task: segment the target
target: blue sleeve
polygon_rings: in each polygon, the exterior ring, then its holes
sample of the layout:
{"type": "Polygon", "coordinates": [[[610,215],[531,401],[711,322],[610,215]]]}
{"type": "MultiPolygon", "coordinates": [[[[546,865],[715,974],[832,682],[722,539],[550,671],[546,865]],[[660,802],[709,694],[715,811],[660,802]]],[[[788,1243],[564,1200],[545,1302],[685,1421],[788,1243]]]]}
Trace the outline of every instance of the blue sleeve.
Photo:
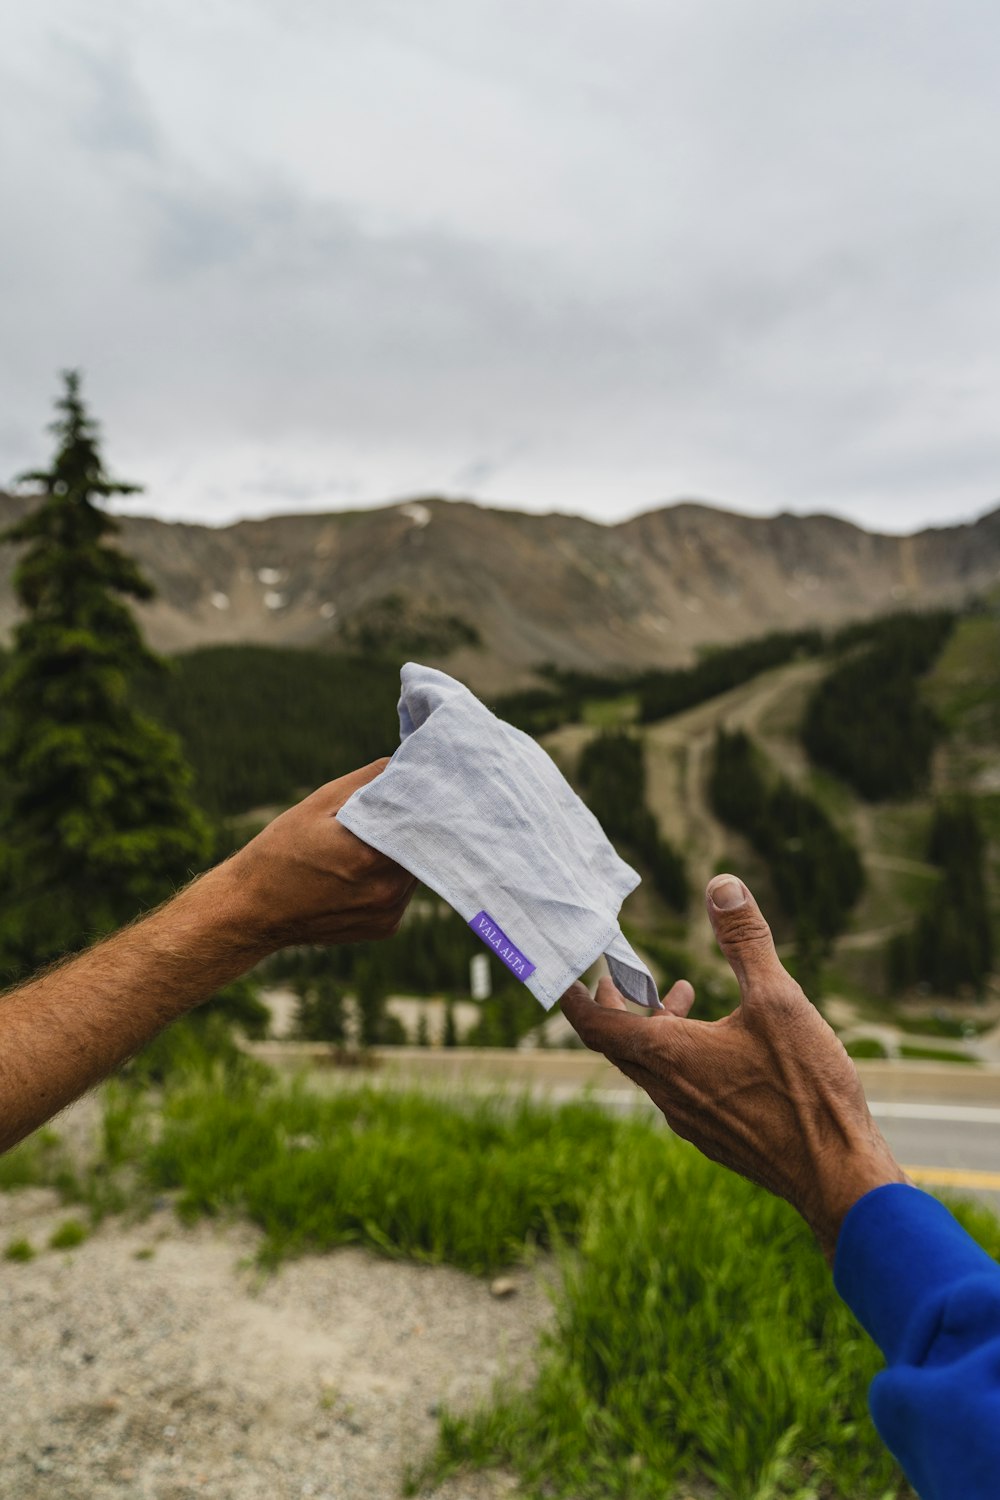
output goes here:
{"type": "Polygon", "coordinates": [[[833,1271],[838,1292],[885,1354],[888,1367],[874,1379],[869,1393],[872,1416],[883,1440],[899,1461],[922,1500],[996,1500],[1000,1493],[1000,1266],[982,1250],[938,1201],[913,1187],[893,1183],[873,1190],[852,1207],[841,1228],[833,1271]]]}

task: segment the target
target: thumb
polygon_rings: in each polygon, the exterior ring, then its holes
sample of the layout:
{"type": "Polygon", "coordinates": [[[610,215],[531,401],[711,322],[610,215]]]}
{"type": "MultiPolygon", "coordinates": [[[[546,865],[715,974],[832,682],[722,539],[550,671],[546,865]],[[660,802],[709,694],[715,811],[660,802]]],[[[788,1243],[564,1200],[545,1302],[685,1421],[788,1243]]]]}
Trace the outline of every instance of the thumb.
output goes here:
{"type": "Polygon", "coordinates": [[[735,875],[723,874],[713,878],[707,888],[706,903],[710,920],[718,942],[738,981],[744,1000],[749,986],[756,983],[768,983],[786,975],[776,952],[771,931],[749,889],[735,875]]]}

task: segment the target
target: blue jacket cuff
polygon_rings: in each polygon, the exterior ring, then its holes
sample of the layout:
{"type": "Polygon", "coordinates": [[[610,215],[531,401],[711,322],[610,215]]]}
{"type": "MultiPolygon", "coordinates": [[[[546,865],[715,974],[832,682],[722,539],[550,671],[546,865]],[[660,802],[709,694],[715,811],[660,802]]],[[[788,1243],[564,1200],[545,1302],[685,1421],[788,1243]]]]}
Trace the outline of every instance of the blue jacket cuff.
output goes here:
{"type": "Polygon", "coordinates": [[[917,1188],[896,1183],[875,1188],[852,1206],[841,1227],[834,1263],[834,1279],[837,1291],[892,1364],[898,1357],[915,1313],[929,1298],[964,1277],[996,1272],[996,1265],[937,1200],[917,1188]]]}

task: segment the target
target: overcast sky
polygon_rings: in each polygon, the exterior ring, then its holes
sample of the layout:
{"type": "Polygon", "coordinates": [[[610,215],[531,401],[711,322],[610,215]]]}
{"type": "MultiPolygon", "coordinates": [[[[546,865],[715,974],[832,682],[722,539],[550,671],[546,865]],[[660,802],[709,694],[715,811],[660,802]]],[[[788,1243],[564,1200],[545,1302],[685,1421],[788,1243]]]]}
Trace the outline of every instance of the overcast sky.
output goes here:
{"type": "Polygon", "coordinates": [[[148,485],[135,510],[217,522],[248,514],[354,506],[427,491],[611,520],[683,496],[753,512],[828,510],[891,531],[967,518],[1000,501],[1000,7],[948,0],[388,0],[34,0],[6,10],[0,71],[0,482],[49,455],[46,427],[60,367],[81,365],[113,468],[148,485]]]}

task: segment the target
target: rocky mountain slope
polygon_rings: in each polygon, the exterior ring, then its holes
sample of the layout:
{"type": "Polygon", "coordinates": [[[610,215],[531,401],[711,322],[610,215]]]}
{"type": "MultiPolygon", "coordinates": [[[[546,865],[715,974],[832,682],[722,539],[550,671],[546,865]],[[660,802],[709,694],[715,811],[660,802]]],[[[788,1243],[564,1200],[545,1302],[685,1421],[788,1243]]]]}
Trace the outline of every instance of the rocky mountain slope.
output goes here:
{"type": "MultiPolygon", "coordinates": [[[[827,516],[754,518],[685,502],[610,527],[564,515],[531,515],[430,498],[366,511],[273,517],[218,528],[124,517],[121,544],[137,558],[157,588],[157,599],[141,611],[150,639],[160,650],[175,651],[211,643],[258,642],[276,645],[385,650],[445,665],[482,688],[498,689],[525,682],[539,663],[597,670],[684,662],[698,646],[809,623],[833,623],[895,608],[958,601],[991,587],[1000,576],[1000,508],[974,523],[923,531],[908,537],[879,535],[827,516]]],[[[7,634],[17,612],[10,584],[13,549],[0,547],[0,631],[7,634]]],[[[32,501],[0,494],[0,525],[10,524],[32,501]]]]}

